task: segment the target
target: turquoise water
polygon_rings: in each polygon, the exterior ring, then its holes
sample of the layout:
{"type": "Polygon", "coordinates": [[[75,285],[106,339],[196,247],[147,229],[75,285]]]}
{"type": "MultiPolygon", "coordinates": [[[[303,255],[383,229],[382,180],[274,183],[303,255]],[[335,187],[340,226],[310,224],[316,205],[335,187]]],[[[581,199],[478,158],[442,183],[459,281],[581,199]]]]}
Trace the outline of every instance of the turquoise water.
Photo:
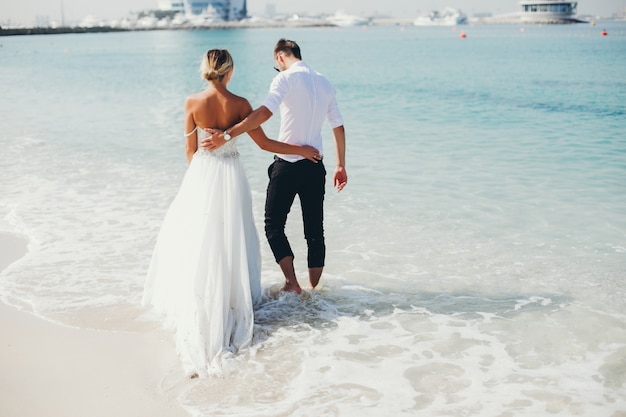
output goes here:
{"type": "MultiPolygon", "coordinates": [[[[160,222],[185,172],[182,108],[185,96],[204,87],[196,68],[205,49],[226,46],[233,54],[237,67],[230,89],[259,105],[273,76],[272,44],[283,35],[299,41],[306,62],[328,76],[337,88],[348,135],[348,186],[340,195],[327,189],[326,224],[329,255],[322,289],[300,300],[290,297],[269,301],[257,312],[256,344],[224,380],[183,381],[175,371],[164,377],[163,389],[196,415],[243,415],[268,416],[349,415],[616,416],[626,408],[626,338],[624,309],[626,258],[626,23],[601,22],[596,26],[467,26],[465,40],[450,28],[390,27],[347,29],[267,29],[216,31],[170,31],[0,38],[0,167],[0,229],[22,233],[30,239],[29,255],[0,275],[0,296],[8,303],[67,325],[139,332],[153,325],[139,307],[143,279],[160,222]]],[[[267,166],[272,158],[244,138],[239,145],[253,191],[256,219],[260,232],[267,166]]],[[[304,248],[298,210],[294,209],[289,223],[299,274],[305,276],[304,248]]],[[[266,289],[281,281],[268,247],[264,246],[263,285],[266,289]]],[[[330,132],[326,129],[325,162],[332,169],[334,154],[330,132]]],[[[278,118],[267,123],[268,135],[277,136],[278,118]]]]}

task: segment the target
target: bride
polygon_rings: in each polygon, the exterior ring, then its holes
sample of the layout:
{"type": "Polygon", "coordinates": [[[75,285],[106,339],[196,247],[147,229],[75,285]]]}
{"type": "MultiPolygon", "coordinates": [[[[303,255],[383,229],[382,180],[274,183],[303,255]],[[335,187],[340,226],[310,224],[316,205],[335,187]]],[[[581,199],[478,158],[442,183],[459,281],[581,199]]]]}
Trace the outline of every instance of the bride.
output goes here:
{"type": "MultiPolygon", "coordinates": [[[[234,95],[226,87],[233,75],[234,63],[228,50],[214,49],[206,53],[200,68],[202,75],[208,82],[207,90],[188,97],[185,104],[186,155],[189,165],[177,194],[165,216],[154,250],[147,275],[142,303],[146,307],[150,306],[163,316],[166,326],[174,331],[177,351],[187,376],[206,376],[220,372],[223,359],[250,345],[252,340],[254,319],[253,307],[260,299],[260,252],[259,241],[253,217],[251,191],[233,139],[212,153],[198,148],[198,141],[206,137],[205,128],[225,129],[245,118],[253,109],[245,98],[234,95]]],[[[260,127],[248,133],[258,146],[266,151],[300,155],[316,163],[319,154],[314,147],[290,145],[267,138],[260,127]]]]}

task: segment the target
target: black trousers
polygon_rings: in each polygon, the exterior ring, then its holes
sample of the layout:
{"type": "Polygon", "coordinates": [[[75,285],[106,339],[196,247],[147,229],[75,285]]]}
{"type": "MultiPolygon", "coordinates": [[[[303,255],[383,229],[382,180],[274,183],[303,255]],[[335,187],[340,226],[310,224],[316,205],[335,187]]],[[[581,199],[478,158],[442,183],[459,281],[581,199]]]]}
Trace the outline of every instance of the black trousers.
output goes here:
{"type": "Polygon", "coordinates": [[[304,233],[308,249],[307,260],[309,268],[323,267],[325,258],[325,248],[323,224],[323,203],[325,191],[325,181],[326,171],[322,162],[314,163],[306,159],[293,163],[275,157],[275,161],[268,168],[269,183],[267,190],[265,210],[265,230],[266,236],[276,261],[277,262],[288,256],[294,256],[292,249],[285,234],[285,226],[287,218],[296,195],[299,196],[303,217],[304,233]]]}

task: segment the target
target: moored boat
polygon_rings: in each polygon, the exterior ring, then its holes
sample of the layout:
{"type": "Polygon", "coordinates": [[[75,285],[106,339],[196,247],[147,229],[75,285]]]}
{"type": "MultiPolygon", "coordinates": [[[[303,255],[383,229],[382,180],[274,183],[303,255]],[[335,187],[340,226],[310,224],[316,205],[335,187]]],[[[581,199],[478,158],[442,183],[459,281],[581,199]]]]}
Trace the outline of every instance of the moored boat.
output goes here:
{"type": "Polygon", "coordinates": [[[369,24],[371,19],[365,17],[350,15],[342,11],[338,11],[333,15],[326,18],[326,21],[336,26],[344,27],[357,26],[361,26],[369,24]]]}
{"type": "Polygon", "coordinates": [[[458,9],[456,9],[449,7],[447,7],[441,11],[434,10],[425,16],[419,16],[414,20],[414,25],[419,26],[454,26],[467,23],[467,16],[458,9]]]}

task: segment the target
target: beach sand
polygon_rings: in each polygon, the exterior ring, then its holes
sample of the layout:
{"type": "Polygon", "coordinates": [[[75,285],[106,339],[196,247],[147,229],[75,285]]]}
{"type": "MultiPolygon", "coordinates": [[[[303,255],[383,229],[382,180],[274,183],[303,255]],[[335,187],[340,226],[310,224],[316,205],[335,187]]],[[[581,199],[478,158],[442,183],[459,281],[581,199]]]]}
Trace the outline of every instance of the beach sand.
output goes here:
{"type": "MultiPolygon", "coordinates": [[[[0,303],[0,393],[0,416],[40,417],[44,416],[83,417],[125,417],[183,417],[188,415],[180,406],[175,398],[168,399],[161,391],[161,382],[166,375],[176,368],[177,359],[173,342],[166,333],[152,332],[115,332],[80,329],[61,326],[0,303]]],[[[3,269],[26,254],[26,241],[18,235],[0,232],[0,268],[3,269]]]]}

